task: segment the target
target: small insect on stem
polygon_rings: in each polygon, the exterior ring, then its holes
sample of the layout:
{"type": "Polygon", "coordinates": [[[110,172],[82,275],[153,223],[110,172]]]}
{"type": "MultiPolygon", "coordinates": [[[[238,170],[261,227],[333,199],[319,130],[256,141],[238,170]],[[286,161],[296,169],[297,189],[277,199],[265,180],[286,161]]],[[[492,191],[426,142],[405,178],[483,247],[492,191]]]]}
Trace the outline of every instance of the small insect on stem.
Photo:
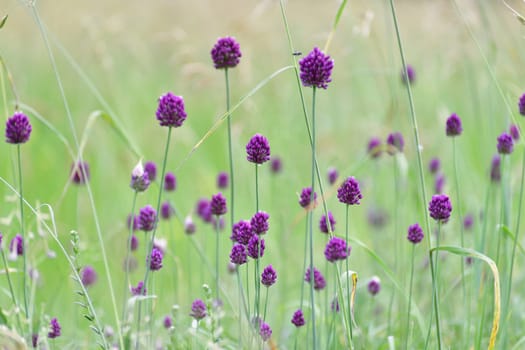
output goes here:
{"type": "Polygon", "coordinates": [[[296,51],[291,55],[296,56],[298,56],[302,55],[302,52],[296,51]]]}

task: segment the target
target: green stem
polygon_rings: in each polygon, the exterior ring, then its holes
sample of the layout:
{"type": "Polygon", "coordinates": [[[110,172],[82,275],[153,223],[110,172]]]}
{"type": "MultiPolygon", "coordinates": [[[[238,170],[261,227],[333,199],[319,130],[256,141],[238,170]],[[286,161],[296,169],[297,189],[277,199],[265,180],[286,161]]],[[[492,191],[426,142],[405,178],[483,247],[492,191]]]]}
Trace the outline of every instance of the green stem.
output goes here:
{"type": "MultiPolygon", "coordinates": [[[[350,290],[350,277],[348,273],[349,269],[349,260],[348,256],[345,260],[346,276],[346,299],[348,302],[348,317],[350,321],[350,327],[352,327],[351,323],[351,319],[350,290]]],[[[345,220],[345,240],[348,245],[349,239],[349,205],[346,205],[345,220]]]]}
{"type": "Polygon", "coordinates": [[[20,197],[19,195],[20,209],[20,224],[21,234],[23,242],[24,247],[23,262],[23,295],[25,315],[26,319],[29,320],[29,310],[27,296],[27,256],[28,252],[27,247],[27,241],[25,236],[24,221],[23,189],[21,157],[21,151],[20,149],[21,145],[17,144],[18,173],[19,177],[19,189],[20,197]]]}
{"type": "Polygon", "coordinates": [[[23,331],[20,318],[20,314],[18,310],[19,308],[18,302],[17,302],[12,283],[6,258],[3,250],[0,245],[0,254],[1,254],[5,269],[5,273],[7,278],[9,289],[11,296],[12,300],[16,310],[17,320],[17,321],[20,333],[21,332],[23,331]]]}
{"type": "Polygon", "coordinates": [[[122,321],[123,325],[126,321],[127,313],[127,307],[126,307],[129,291],[129,283],[130,285],[129,276],[129,263],[131,247],[132,236],[133,236],[135,208],[138,191],[134,191],[132,203],[132,207],[129,226],[129,231],[127,243],[127,250],[125,262],[125,282],[123,296],[122,321]]]}
{"type": "Polygon", "coordinates": [[[415,255],[415,244],[412,245],[411,258],[411,270],[410,274],[409,291],[408,305],[407,318],[406,332],[405,339],[405,349],[408,349],[409,340],[410,332],[410,320],[412,296],[413,284],[414,267],[415,255]]]}
{"type": "Polygon", "coordinates": [[[215,280],[215,286],[216,302],[218,306],[219,304],[219,236],[220,216],[216,216],[215,231],[216,229],[216,240],[215,244],[216,248],[215,254],[216,256],[215,263],[216,267],[215,280]]]}
{"type": "MultiPolygon", "coordinates": [[[[313,273],[314,269],[313,258],[313,212],[315,205],[315,175],[316,153],[316,136],[315,113],[316,92],[317,90],[314,85],[312,96],[312,116],[311,120],[312,126],[311,128],[312,132],[312,153],[311,180],[311,192],[309,216],[309,246],[310,268],[310,298],[311,306],[312,324],[313,346],[314,350],[317,348],[316,330],[315,307],[314,292],[313,273]]],[[[328,215],[326,217],[328,220],[328,215]]]]}
{"type": "Polygon", "coordinates": [[[267,310],[268,301],[269,287],[266,287],[265,302],[263,318],[263,322],[267,321],[266,320],[267,310]]]}
{"type": "Polygon", "coordinates": [[[234,177],[234,170],[232,149],[231,120],[231,114],[229,113],[230,109],[230,92],[229,81],[228,68],[226,68],[225,71],[226,98],[226,105],[228,114],[227,118],[228,130],[228,143],[229,165],[230,179],[229,183],[230,187],[230,216],[231,220],[230,224],[232,228],[235,221],[234,220],[234,192],[235,194],[234,188],[235,184],[234,177]]]}
{"type": "MultiPolygon", "coordinates": [[[[262,238],[258,237],[259,241],[257,247],[257,258],[255,261],[255,282],[254,280],[255,286],[255,299],[254,310],[256,318],[256,326],[260,327],[259,321],[260,309],[260,274],[259,276],[260,270],[260,254],[261,244],[262,238]]],[[[258,213],[259,209],[258,173],[258,164],[255,164],[255,185],[256,207],[256,213],[258,213]]]]}
{"type": "MultiPolygon", "coordinates": [[[[338,301],[340,308],[340,310],[343,316],[343,320],[346,331],[347,341],[350,349],[354,350],[353,341],[352,328],[351,324],[352,320],[348,319],[347,315],[344,311],[345,302],[344,301],[344,295],[341,280],[340,278],[336,278],[337,285],[337,289],[338,301]]],[[[340,276],[340,271],[337,263],[334,263],[334,267],[336,276],[340,276]]],[[[348,300],[348,306],[350,309],[350,300],[348,300]]]]}

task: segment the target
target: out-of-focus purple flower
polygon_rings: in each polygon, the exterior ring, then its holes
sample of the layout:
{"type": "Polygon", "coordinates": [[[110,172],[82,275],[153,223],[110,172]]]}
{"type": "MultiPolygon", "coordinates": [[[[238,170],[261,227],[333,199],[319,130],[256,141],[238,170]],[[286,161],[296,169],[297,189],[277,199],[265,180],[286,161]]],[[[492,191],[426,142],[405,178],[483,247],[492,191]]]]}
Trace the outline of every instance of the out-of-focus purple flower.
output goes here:
{"type": "Polygon", "coordinates": [[[174,191],[176,188],[177,182],[176,177],[172,172],[168,172],[165,174],[164,183],[164,190],[168,192],[174,191]]]}
{"type": "Polygon", "coordinates": [[[89,165],[85,162],[77,162],[71,165],[71,173],[70,177],[73,183],[78,185],[85,184],[90,178],[90,172],[89,165]]]}
{"type": "Polygon", "coordinates": [[[177,96],[170,92],[168,92],[161,96],[158,101],[158,107],[156,112],[156,116],[161,126],[174,127],[181,127],[187,116],[185,110],[184,101],[182,96],[177,96]]]}
{"type": "Polygon", "coordinates": [[[168,220],[175,214],[175,210],[169,201],[166,201],[161,204],[161,218],[168,220]]]}
{"type": "Polygon", "coordinates": [[[389,134],[386,142],[388,147],[387,148],[387,152],[391,155],[395,154],[396,150],[398,152],[403,152],[405,143],[404,144],[404,139],[401,133],[399,132],[395,132],[389,134]]]}
{"type": "Polygon", "coordinates": [[[443,193],[445,182],[446,184],[446,179],[444,175],[445,174],[439,173],[435,178],[434,186],[434,190],[436,194],[439,194],[443,193]]]}
{"type": "Polygon", "coordinates": [[[494,155],[491,162],[491,169],[490,173],[491,181],[496,183],[501,181],[501,157],[498,155],[494,155]]]}
{"type": "Polygon", "coordinates": [[[149,175],[144,169],[142,162],[139,162],[135,167],[132,172],[131,177],[130,187],[134,190],[138,192],[142,192],[146,190],[149,186],[150,184],[149,175]]]}
{"type": "Polygon", "coordinates": [[[157,173],[157,169],[156,165],[153,161],[149,161],[145,163],[144,168],[144,170],[147,174],[148,172],[148,177],[150,181],[155,181],[157,173]]]}
{"type": "Polygon", "coordinates": [[[281,172],[282,170],[282,161],[280,157],[273,156],[275,157],[272,157],[270,162],[270,166],[272,173],[276,174],[281,172]]]}
{"type": "Polygon", "coordinates": [[[61,334],[61,327],[56,317],[50,320],[50,330],[48,333],[48,338],[53,339],[59,337],[61,334]]]}
{"type": "Polygon", "coordinates": [[[411,243],[416,244],[420,243],[423,239],[424,238],[424,234],[422,229],[418,223],[412,224],[414,225],[409,226],[408,231],[407,238],[411,243]]]}
{"type": "Polygon", "coordinates": [[[147,294],[147,290],[145,286],[143,281],[139,281],[136,287],[131,286],[130,290],[133,296],[137,296],[143,294],[141,295],[145,295],[147,294]]]}
{"type": "Polygon", "coordinates": [[[33,333],[32,336],[32,344],[33,348],[37,348],[38,346],[38,337],[39,337],[38,333],[33,333]]]}
{"type": "Polygon", "coordinates": [[[10,242],[9,248],[10,254],[10,259],[14,260],[18,256],[22,256],[24,253],[24,242],[23,238],[20,234],[16,234],[12,239],[10,242]]]}
{"type": "MultiPolygon", "coordinates": [[[[324,289],[326,285],[326,281],[324,277],[320,271],[315,268],[314,267],[313,275],[314,285],[314,289],[317,291],[324,289]]],[[[305,273],[304,280],[309,283],[310,283],[312,279],[311,276],[311,271],[309,267],[308,267],[305,273]]]]}
{"type": "Polygon", "coordinates": [[[269,214],[263,211],[259,211],[251,218],[250,223],[252,230],[255,234],[260,235],[265,234],[269,229],[269,224],[268,222],[269,218],[269,214]]]}
{"type": "MultiPolygon", "coordinates": [[[[307,187],[302,189],[302,191],[300,195],[299,204],[304,208],[309,208],[311,204],[312,191],[311,187],[307,187]]],[[[317,195],[318,194],[314,192],[314,204],[316,201],[317,195]]]]}
{"type": "Polygon", "coordinates": [[[12,117],[9,118],[6,123],[5,135],[6,137],[6,142],[12,144],[21,144],[27,142],[29,139],[32,129],[29,119],[24,113],[20,112],[15,112],[12,117]]]}
{"type": "Polygon", "coordinates": [[[192,219],[191,216],[187,216],[185,219],[184,226],[184,232],[187,234],[194,234],[196,230],[196,228],[195,224],[192,219]]]}
{"type": "MultiPolygon", "coordinates": [[[[324,215],[322,215],[319,223],[319,227],[321,232],[324,233],[329,233],[329,228],[327,224],[326,216],[324,215]]],[[[335,226],[336,222],[331,212],[329,210],[328,215],[330,226],[332,232],[335,231],[335,226]]]]}
{"type": "Polygon", "coordinates": [[[514,141],[518,141],[520,137],[520,133],[519,128],[516,124],[512,124],[509,128],[509,132],[514,141]]]}
{"type": "Polygon", "coordinates": [[[131,237],[130,247],[131,251],[136,251],[138,248],[139,243],[138,238],[134,233],[131,237]]]}
{"type": "Polygon", "coordinates": [[[132,223],[132,218],[130,213],[127,218],[126,224],[129,231],[130,227],[131,224],[132,226],[132,231],[135,231],[139,229],[140,228],[139,217],[140,216],[136,215],[133,217],[133,221],[132,223]]]}
{"type": "Polygon", "coordinates": [[[385,226],[389,219],[388,214],[385,210],[373,206],[368,209],[367,214],[367,218],[370,225],[377,228],[381,228],[385,226]]]}
{"type": "Polygon", "coordinates": [[[153,248],[150,255],[148,259],[149,266],[151,271],[156,271],[161,269],[162,267],[163,254],[161,250],[157,247],[153,247],[153,248]]]}
{"type": "Polygon", "coordinates": [[[332,237],[325,247],[324,255],[329,262],[334,262],[338,260],[343,260],[347,258],[350,252],[351,247],[347,247],[346,241],[338,237],[332,237]]]}
{"type": "Polygon", "coordinates": [[[336,312],[336,313],[340,311],[339,303],[337,297],[337,296],[332,300],[331,304],[331,308],[332,312],[336,312]]]}
{"type": "Polygon", "coordinates": [[[218,39],[211,51],[211,57],[213,62],[216,69],[223,69],[232,68],[236,67],[239,63],[242,56],[239,44],[234,37],[223,37],[218,39]]]}
{"type": "Polygon", "coordinates": [[[168,315],[167,317],[166,315],[163,321],[164,328],[169,329],[172,327],[173,323],[172,318],[168,315]]]}
{"type": "Polygon", "coordinates": [[[265,248],[265,240],[256,235],[253,235],[250,239],[247,246],[247,251],[249,256],[254,259],[259,259],[257,258],[263,257],[265,248]]]}
{"type": "Polygon", "coordinates": [[[271,337],[272,333],[272,330],[268,324],[263,322],[260,327],[260,329],[259,333],[263,341],[264,342],[268,341],[271,337]]]}
{"type": "Polygon", "coordinates": [[[406,67],[406,75],[402,68],[401,77],[404,84],[405,82],[405,85],[408,81],[412,85],[415,81],[416,77],[416,73],[414,69],[411,65],[407,64],[406,67]]]}
{"type": "Polygon", "coordinates": [[[155,209],[150,205],[146,205],[146,206],[140,209],[139,216],[139,226],[141,230],[147,232],[152,231],[155,227],[156,223],[157,213],[155,209]]]}
{"type": "Polygon", "coordinates": [[[348,177],[343,184],[339,187],[338,191],[337,196],[340,202],[349,205],[360,205],[360,199],[362,199],[362,195],[360,190],[358,181],[353,177],[348,177]]]}
{"type": "Polygon", "coordinates": [[[298,327],[304,326],[305,322],[304,316],[302,310],[300,309],[296,311],[295,311],[291,320],[291,323],[298,327]]]}
{"type": "Polygon", "coordinates": [[[430,160],[429,165],[428,167],[431,174],[437,174],[440,169],[440,162],[439,158],[435,157],[430,160]]]}
{"type": "Polygon", "coordinates": [[[373,137],[369,140],[368,144],[367,149],[369,155],[373,158],[377,159],[382,153],[382,148],[381,141],[379,138],[373,137]]]}
{"type": "Polygon", "coordinates": [[[275,270],[272,265],[268,265],[263,271],[261,275],[261,282],[264,286],[269,287],[273,285],[276,282],[277,278],[277,274],[275,270]]]}
{"type": "Polygon", "coordinates": [[[197,214],[203,221],[207,223],[211,223],[213,218],[213,215],[211,211],[210,201],[209,200],[205,198],[201,198],[197,203],[196,208],[195,210],[197,214]]]}
{"type": "Polygon", "coordinates": [[[220,189],[224,189],[228,188],[229,182],[229,178],[228,173],[224,172],[220,172],[217,176],[217,187],[220,189]]]}
{"type": "Polygon", "coordinates": [[[246,247],[243,245],[239,243],[235,243],[232,248],[230,255],[230,261],[235,264],[237,265],[241,265],[247,262],[247,256],[246,247]]]}
{"type": "Polygon", "coordinates": [[[210,203],[210,209],[212,214],[218,216],[226,214],[227,210],[226,199],[222,194],[221,192],[220,192],[215,195],[212,196],[210,203]]]}
{"type": "Polygon", "coordinates": [[[498,153],[503,154],[508,154],[512,153],[514,144],[512,138],[508,133],[504,132],[497,139],[497,147],[498,153]]]}
{"type": "Polygon", "coordinates": [[[379,293],[379,292],[381,288],[381,283],[379,277],[375,276],[373,276],[368,283],[368,284],[367,288],[369,293],[373,296],[374,296],[379,293]]]}
{"type": "Polygon", "coordinates": [[[332,167],[328,169],[327,176],[329,184],[332,185],[337,181],[339,174],[336,168],[332,167]]]}
{"type": "Polygon", "coordinates": [[[313,87],[326,89],[331,81],[331,75],[334,64],[334,62],[329,55],[324,54],[319,48],[315,47],[309,54],[299,61],[300,71],[300,78],[304,87],[313,87]]]}
{"type": "Polygon", "coordinates": [[[446,135],[454,137],[455,136],[459,136],[462,132],[463,131],[461,119],[456,115],[458,114],[454,113],[449,116],[449,117],[446,122],[446,135]]]}
{"type": "Polygon", "coordinates": [[[88,265],[82,269],[81,278],[82,284],[87,287],[91,286],[92,285],[96,282],[98,277],[96,272],[94,268],[92,266],[88,265]]]}
{"type": "Polygon", "coordinates": [[[244,245],[248,245],[250,239],[254,234],[253,230],[252,230],[250,222],[245,220],[241,220],[233,225],[232,230],[232,235],[230,238],[232,241],[240,243],[244,245]]]}
{"type": "Polygon", "coordinates": [[[449,218],[452,210],[452,206],[450,200],[448,196],[444,194],[437,194],[439,195],[434,195],[429,203],[429,207],[428,209],[431,217],[437,221],[446,222],[449,218]]]}
{"type": "Polygon", "coordinates": [[[472,214],[468,214],[464,217],[463,224],[464,229],[468,231],[469,230],[472,228],[474,222],[474,218],[472,214]]]}
{"type": "Polygon", "coordinates": [[[257,164],[262,164],[269,160],[270,160],[270,146],[268,141],[266,137],[260,134],[255,134],[246,145],[247,161],[257,164]]]}
{"type": "Polygon", "coordinates": [[[205,302],[200,299],[195,299],[192,304],[190,316],[197,320],[200,320],[207,316],[207,308],[205,302]]]}
{"type": "Polygon", "coordinates": [[[522,94],[518,101],[519,113],[523,116],[525,116],[525,94],[522,94]]]}

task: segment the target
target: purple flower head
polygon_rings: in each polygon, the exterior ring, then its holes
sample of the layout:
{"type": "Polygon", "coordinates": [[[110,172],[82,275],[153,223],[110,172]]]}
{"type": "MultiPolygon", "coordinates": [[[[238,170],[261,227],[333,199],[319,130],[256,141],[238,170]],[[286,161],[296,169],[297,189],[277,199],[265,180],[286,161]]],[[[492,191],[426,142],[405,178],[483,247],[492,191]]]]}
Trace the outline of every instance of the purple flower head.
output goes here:
{"type": "Polygon", "coordinates": [[[175,175],[171,172],[167,172],[169,173],[166,173],[164,181],[164,190],[168,192],[174,191],[176,189],[176,185],[177,183],[175,175]]]}
{"type": "Polygon", "coordinates": [[[513,141],[512,136],[505,132],[504,131],[497,139],[497,147],[498,153],[503,154],[508,154],[512,153],[514,144],[513,145],[513,141]]]}
{"type": "Polygon", "coordinates": [[[319,48],[315,47],[309,54],[299,61],[300,71],[300,78],[304,87],[313,87],[326,89],[331,81],[331,75],[334,64],[334,62],[329,55],[324,54],[319,48]]]}
{"type": "Polygon", "coordinates": [[[511,124],[509,128],[509,133],[513,139],[514,141],[518,141],[520,137],[520,133],[519,128],[516,124],[511,124]]]}
{"type": "Polygon", "coordinates": [[[233,225],[232,230],[232,235],[230,238],[232,241],[240,243],[244,245],[248,245],[250,238],[255,234],[253,233],[251,225],[249,221],[241,220],[233,225]]]}
{"type": "Polygon", "coordinates": [[[358,181],[353,177],[348,177],[343,184],[339,187],[337,196],[340,202],[349,205],[359,205],[362,198],[362,194],[361,194],[358,181]]]}
{"type": "Polygon", "coordinates": [[[195,299],[192,304],[190,316],[197,320],[200,320],[207,316],[207,308],[205,302],[200,299],[195,299]]]}
{"type": "Polygon", "coordinates": [[[493,182],[500,182],[501,178],[501,157],[498,155],[494,155],[491,162],[491,169],[490,174],[492,183],[493,182]]]}
{"type": "Polygon", "coordinates": [[[336,182],[339,176],[339,174],[336,168],[332,167],[328,169],[327,176],[329,184],[332,185],[336,182]]]}
{"type": "Polygon", "coordinates": [[[83,184],[85,184],[90,178],[90,174],[89,165],[85,162],[77,162],[71,165],[71,173],[70,177],[73,183],[78,185],[83,184]]]}
{"type": "Polygon", "coordinates": [[[32,336],[32,344],[33,348],[37,348],[38,344],[38,335],[39,337],[38,333],[33,333],[32,336]]]}
{"type": "Polygon", "coordinates": [[[455,136],[459,136],[462,132],[463,131],[461,119],[457,116],[458,115],[454,113],[449,116],[449,117],[446,122],[446,135],[454,137],[455,136]]]}
{"type": "Polygon", "coordinates": [[[82,284],[87,287],[91,286],[92,285],[97,281],[97,277],[98,277],[96,272],[92,266],[87,265],[82,269],[81,278],[82,284]]]}
{"type": "Polygon", "coordinates": [[[166,315],[163,321],[163,324],[164,328],[169,329],[172,327],[173,323],[173,322],[172,318],[168,315],[167,317],[166,315]]]}
{"type": "Polygon", "coordinates": [[[146,190],[149,186],[150,185],[149,174],[145,171],[141,161],[135,166],[135,167],[132,172],[131,177],[130,187],[134,190],[138,192],[142,192],[146,190]]]}
{"type": "Polygon", "coordinates": [[[22,256],[24,253],[24,242],[23,238],[20,234],[16,234],[12,239],[9,246],[10,256],[16,258],[16,256],[22,256]]]}
{"type": "Polygon", "coordinates": [[[185,111],[184,102],[183,98],[181,96],[177,96],[170,92],[168,92],[160,97],[158,100],[158,107],[156,113],[156,117],[159,122],[161,126],[174,127],[180,127],[186,119],[187,115],[185,111]]]}
{"type": "Polygon", "coordinates": [[[304,326],[305,322],[304,316],[302,310],[300,309],[296,311],[295,311],[291,320],[292,324],[293,324],[297,327],[299,327],[304,326]]]}
{"type": "Polygon", "coordinates": [[[367,148],[368,154],[373,158],[378,158],[381,154],[382,153],[381,140],[378,138],[374,137],[369,140],[367,148]]]}
{"type": "Polygon", "coordinates": [[[151,271],[156,271],[161,269],[162,267],[163,254],[161,250],[157,247],[153,247],[150,257],[148,259],[149,266],[151,271]]]}
{"type": "Polygon", "coordinates": [[[519,113],[523,116],[525,116],[525,94],[522,94],[518,101],[519,113]]]}
{"type": "Polygon", "coordinates": [[[404,139],[401,133],[399,132],[395,132],[389,134],[386,142],[388,147],[387,148],[387,152],[391,155],[395,154],[396,151],[401,152],[403,152],[404,146],[404,139]]]}
{"type": "Polygon", "coordinates": [[[184,232],[187,234],[194,234],[196,230],[196,227],[194,222],[193,221],[191,216],[187,216],[185,219],[184,226],[184,232]]]}
{"type": "Polygon", "coordinates": [[[224,37],[218,39],[211,51],[211,57],[213,61],[215,69],[232,68],[236,67],[239,63],[242,56],[239,43],[232,37],[224,37]]]}
{"type": "MultiPolygon", "coordinates": [[[[322,215],[319,224],[320,232],[329,234],[329,228],[327,224],[326,216],[324,215],[322,215]]],[[[332,232],[335,231],[335,226],[336,222],[331,212],[329,210],[328,215],[330,226],[332,232]]]]}
{"type": "Polygon", "coordinates": [[[342,260],[346,259],[350,252],[350,247],[348,247],[346,241],[338,237],[333,237],[327,244],[325,248],[324,254],[326,258],[329,262],[334,262],[338,260],[342,260]]]}
{"type": "Polygon", "coordinates": [[[157,213],[155,209],[150,205],[146,205],[146,206],[140,209],[139,216],[139,226],[141,230],[146,232],[151,231],[155,228],[156,222],[157,213]]]}
{"type": "Polygon", "coordinates": [[[50,330],[48,333],[48,338],[53,339],[59,337],[61,334],[61,327],[57,320],[57,318],[53,318],[50,322],[50,330]]]}
{"type": "Polygon", "coordinates": [[[136,251],[138,248],[139,242],[138,238],[134,233],[131,237],[130,247],[131,251],[136,251]]]}
{"type": "Polygon", "coordinates": [[[227,211],[226,199],[222,194],[220,191],[218,194],[212,196],[210,203],[210,209],[212,214],[217,216],[224,215],[227,211]]]}
{"type": "Polygon", "coordinates": [[[431,174],[437,174],[437,173],[440,169],[440,162],[439,158],[435,157],[430,160],[429,165],[428,167],[431,174]]]}
{"type": "Polygon", "coordinates": [[[247,251],[249,256],[254,259],[258,259],[259,257],[263,257],[265,248],[265,240],[256,235],[253,235],[250,239],[247,246],[247,251]]]}
{"type": "Polygon", "coordinates": [[[228,187],[229,183],[229,177],[227,173],[225,172],[220,172],[217,177],[217,187],[220,189],[225,189],[228,187]]]}
{"type": "Polygon", "coordinates": [[[157,173],[157,168],[155,163],[151,161],[147,161],[144,166],[144,171],[149,174],[148,175],[150,181],[155,181],[157,173]]]}
{"type": "Polygon", "coordinates": [[[469,230],[472,228],[474,222],[474,218],[472,214],[468,214],[464,217],[463,224],[464,229],[468,231],[469,230]]]}
{"type": "Polygon", "coordinates": [[[0,251],[2,249],[2,245],[3,235],[0,231],[0,251]]]}
{"type": "Polygon", "coordinates": [[[269,223],[268,222],[269,218],[269,214],[263,211],[259,211],[252,217],[250,223],[253,233],[260,235],[264,234],[268,231],[269,227],[269,223]]]}
{"type": "Polygon", "coordinates": [[[132,231],[136,231],[140,226],[139,220],[139,216],[137,215],[133,217],[133,223],[132,220],[131,214],[129,214],[126,221],[126,225],[129,231],[131,224],[132,226],[132,231]]]}
{"type": "Polygon", "coordinates": [[[13,116],[8,119],[6,123],[6,129],[5,134],[7,143],[16,144],[20,144],[24,143],[28,141],[32,130],[32,127],[28,118],[24,113],[20,112],[15,112],[13,116]]]}
{"type": "Polygon", "coordinates": [[[269,287],[273,285],[276,282],[277,278],[277,274],[275,270],[272,265],[268,265],[263,271],[261,275],[261,282],[264,286],[269,287]]]}
{"type": "Polygon", "coordinates": [[[247,262],[247,256],[246,247],[243,245],[239,243],[235,243],[232,248],[230,255],[230,261],[235,264],[237,265],[241,265],[247,262]]]}
{"type": "Polygon", "coordinates": [[[429,208],[428,209],[431,217],[437,221],[446,222],[449,218],[452,210],[452,206],[450,200],[448,196],[444,194],[433,195],[433,196],[429,204],[429,208]]]}
{"type": "Polygon", "coordinates": [[[368,290],[371,295],[374,296],[379,293],[379,292],[381,288],[381,283],[379,277],[375,276],[373,276],[370,280],[367,287],[368,290]]]}
{"type": "MultiPolygon", "coordinates": [[[[311,203],[312,191],[311,187],[307,187],[302,189],[302,191],[300,195],[299,203],[301,207],[306,208],[310,207],[311,203]]],[[[317,193],[314,192],[314,205],[317,197],[317,193]]]]}
{"type": "Polygon", "coordinates": [[[175,214],[175,210],[169,201],[166,201],[161,204],[161,208],[160,210],[162,219],[168,220],[175,214]]]}
{"type": "Polygon", "coordinates": [[[197,203],[196,208],[195,210],[197,214],[204,222],[208,223],[212,222],[213,216],[211,210],[210,202],[209,200],[205,198],[201,198],[197,203]]]}
{"type": "Polygon", "coordinates": [[[407,81],[407,76],[408,78],[408,82],[411,84],[413,84],[415,80],[416,76],[415,70],[414,69],[411,65],[407,64],[406,67],[406,74],[402,69],[401,76],[402,80],[406,85],[407,81]]]}
{"type": "MultiPolygon", "coordinates": [[[[315,268],[314,267],[313,275],[314,285],[314,289],[317,291],[324,289],[326,285],[326,281],[324,277],[320,271],[315,268]]],[[[311,282],[311,272],[310,268],[307,268],[305,275],[304,280],[309,283],[311,282]]]]}
{"type": "Polygon", "coordinates": [[[420,243],[423,239],[424,238],[424,234],[422,229],[418,223],[416,223],[408,227],[408,233],[407,238],[411,243],[416,244],[420,243]]]}
{"type": "Polygon", "coordinates": [[[267,138],[260,134],[255,134],[246,145],[247,159],[250,162],[257,164],[262,164],[270,159],[270,147],[267,138]]]}
{"type": "Polygon", "coordinates": [[[139,281],[136,287],[131,286],[130,290],[133,296],[144,295],[146,295],[147,291],[146,286],[145,288],[144,283],[143,281],[139,281]]]}
{"type": "Polygon", "coordinates": [[[276,174],[281,172],[282,170],[282,161],[280,157],[272,157],[271,161],[270,162],[270,166],[272,173],[276,174]]]}
{"type": "Polygon", "coordinates": [[[370,225],[377,228],[381,228],[381,227],[385,226],[389,219],[388,214],[386,211],[380,208],[374,207],[370,207],[368,210],[367,214],[367,218],[370,225]]]}
{"type": "Polygon", "coordinates": [[[272,333],[272,330],[268,324],[263,322],[260,327],[260,329],[259,333],[263,341],[264,342],[268,341],[271,337],[272,333]]]}
{"type": "Polygon", "coordinates": [[[331,304],[331,308],[332,312],[339,312],[340,310],[339,303],[337,297],[337,296],[332,300],[331,304]]]}
{"type": "Polygon", "coordinates": [[[446,182],[446,178],[445,177],[443,173],[439,174],[435,177],[434,189],[436,194],[440,194],[443,193],[444,186],[446,182]]]}

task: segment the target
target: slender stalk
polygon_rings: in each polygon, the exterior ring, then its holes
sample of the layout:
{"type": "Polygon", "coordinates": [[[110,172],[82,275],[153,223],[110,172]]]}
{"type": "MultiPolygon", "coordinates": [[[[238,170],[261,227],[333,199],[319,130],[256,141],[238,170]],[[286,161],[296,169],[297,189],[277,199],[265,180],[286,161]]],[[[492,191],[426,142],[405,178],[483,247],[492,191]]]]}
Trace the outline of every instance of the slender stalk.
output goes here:
{"type": "Polygon", "coordinates": [[[216,267],[215,280],[215,290],[216,300],[217,306],[219,303],[219,236],[220,216],[216,216],[215,231],[216,229],[216,245],[215,243],[216,248],[215,253],[216,257],[215,262],[216,267]]]}
{"type": "MultiPolygon", "coordinates": [[[[305,272],[306,270],[307,259],[308,253],[307,255],[308,247],[308,221],[306,221],[305,224],[304,247],[303,262],[303,266],[302,271],[305,272]]],[[[304,289],[305,283],[304,278],[302,278],[301,287],[300,310],[301,309],[303,308],[304,298],[304,289]]],[[[311,281],[311,277],[310,275],[310,279],[311,281]]]]}
{"type": "Polygon", "coordinates": [[[414,265],[415,257],[415,244],[412,244],[411,259],[411,270],[410,274],[409,291],[408,305],[406,330],[405,339],[405,349],[409,349],[408,348],[410,333],[410,324],[411,316],[410,318],[411,310],[412,295],[413,285],[414,265]]]}
{"type": "Polygon", "coordinates": [[[267,311],[268,301],[269,287],[266,287],[265,302],[263,317],[263,322],[267,321],[266,320],[267,311]]]}
{"type": "MultiPolygon", "coordinates": [[[[259,321],[260,309],[260,260],[261,239],[259,236],[259,240],[257,248],[258,252],[257,253],[257,258],[255,261],[255,271],[254,269],[255,276],[254,285],[255,291],[255,299],[254,310],[256,318],[256,326],[260,327],[259,321]]],[[[255,164],[255,185],[256,207],[256,214],[259,210],[259,202],[258,179],[258,164],[255,164]]]]}
{"type": "MultiPolygon", "coordinates": [[[[345,260],[346,276],[347,276],[346,281],[346,299],[349,303],[348,308],[348,316],[349,320],[351,320],[351,316],[350,297],[350,279],[348,274],[349,268],[349,261],[348,256],[345,260]]],[[[348,245],[349,239],[349,205],[346,205],[345,220],[345,240],[348,245]]]]}
{"type": "Polygon", "coordinates": [[[15,307],[17,317],[17,321],[20,333],[21,331],[22,333],[22,327],[20,319],[20,315],[18,302],[15,295],[11,279],[7,262],[3,249],[0,246],[0,251],[5,269],[5,273],[7,278],[9,289],[11,296],[12,301],[15,307]]]}
{"type": "MultiPolygon", "coordinates": [[[[423,166],[417,120],[413,98],[410,84],[408,83],[404,85],[406,86],[410,109],[411,122],[412,124],[416,149],[420,185],[421,197],[423,205],[425,224],[427,232],[431,233],[428,211],[426,205],[427,201],[426,194],[426,188],[424,178],[423,166]]],[[[403,46],[402,42],[394,4],[394,0],[389,0],[394,23],[395,30],[403,68],[403,71],[406,72],[406,63],[403,46]]],[[[438,305],[435,297],[436,289],[436,285],[434,277],[433,268],[431,270],[434,305],[434,311],[437,318],[439,318],[438,305]]],[[[437,339],[438,337],[438,349],[441,350],[441,336],[438,328],[437,339]]],[[[429,252],[432,246],[430,234],[427,235],[428,248],[429,252]]],[[[435,322],[439,325],[439,319],[435,322]]]]}
{"type": "Polygon", "coordinates": [[[230,183],[229,181],[230,189],[230,224],[232,228],[235,221],[234,220],[234,203],[235,205],[234,196],[234,188],[235,184],[234,177],[234,170],[232,150],[231,120],[230,107],[230,92],[229,81],[228,68],[225,68],[225,74],[226,96],[226,106],[228,114],[227,116],[228,132],[228,147],[229,161],[230,183]]]}
{"type": "Polygon", "coordinates": [[[19,185],[19,189],[20,197],[19,195],[20,211],[20,226],[21,234],[23,241],[24,248],[23,261],[23,272],[22,276],[23,280],[23,296],[25,316],[28,321],[29,319],[29,312],[27,296],[27,256],[28,252],[27,247],[27,241],[25,236],[24,221],[23,189],[21,155],[20,144],[17,144],[17,157],[18,165],[19,185]]]}
{"type": "Polygon", "coordinates": [[[311,120],[312,126],[312,155],[311,178],[311,195],[310,202],[311,208],[309,211],[309,246],[310,268],[310,299],[311,305],[312,325],[313,347],[314,350],[317,348],[316,327],[315,310],[314,289],[313,276],[314,272],[313,255],[313,210],[315,206],[315,175],[316,153],[316,135],[315,114],[316,88],[314,85],[312,96],[312,116],[311,120]]]}
{"type": "Polygon", "coordinates": [[[127,301],[127,297],[129,293],[129,283],[130,285],[129,276],[129,263],[131,247],[132,236],[133,236],[135,208],[138,191],[134,191],[134,195],[133,196],[131,213],[129,227],[129,231],[127,243],[127,250],[125,262],[125,282],[123,296],[122,321],[124,324],[127,316],[127,309],[126,305],[127,301]]]}

